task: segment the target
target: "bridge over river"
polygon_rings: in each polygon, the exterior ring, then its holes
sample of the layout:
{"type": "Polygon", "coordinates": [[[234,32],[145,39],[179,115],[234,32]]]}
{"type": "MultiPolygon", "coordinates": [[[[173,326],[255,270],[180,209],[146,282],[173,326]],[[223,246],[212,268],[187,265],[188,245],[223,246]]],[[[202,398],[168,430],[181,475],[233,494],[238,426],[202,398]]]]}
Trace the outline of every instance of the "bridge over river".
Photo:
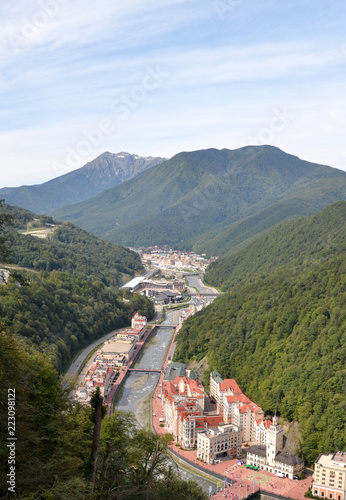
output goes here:
{"type": "Polygon", "coordinates": [[[130,372],[143,373],[151,373],[160,374],[162,370],[157,369],[143,368],[130,368],[126,371],[130,372]]]}

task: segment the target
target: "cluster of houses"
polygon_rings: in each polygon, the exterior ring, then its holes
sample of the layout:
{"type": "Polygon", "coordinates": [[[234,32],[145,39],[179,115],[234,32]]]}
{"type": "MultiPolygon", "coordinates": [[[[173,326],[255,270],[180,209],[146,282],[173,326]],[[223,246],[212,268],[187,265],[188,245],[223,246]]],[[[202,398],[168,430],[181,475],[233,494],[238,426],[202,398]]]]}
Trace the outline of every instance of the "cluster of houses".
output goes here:
{"type": "Polygon", "coordinates": [[[194,271],[204,271],[207,267],[215,258],[207,259],[205,254],[199,255],[193,252],[183,252],[172,250],[166,250],[158,247],[144,250],[141,253],[142,262],[149,262],[153,265],[163,269],[169,269],[173,270],[186,269],[194,271]]]}
{"type": "Polygon", "coordinates": [[[199,381],[195,372],[188,370],[186,365],[182,363],[169,363],[162,384],[161,398],[165,419],[165,428],[184,449],[197,449],[197,458],[207,463],[215,463],[223,457],[240,457],[242,452],[242,445],[247,444],[247,464],[287,477],[292,478],[303,470],[304,466],[303,460],[283,450],[284,444],[284,434],[276,416],[272,421],[264,418],[264,413],[262,408],[245,396],[234,379],[223,380],[221,376],[217,371],[213,371],[210,376],[210,399],[206,396],[203,384],[199,381]]]}
{"type": "Polygon", "coordinates": [[[131,321],[131,327],[120,332],[115,336],[104,343],[100,349],[95,352],[93,362],[84,378],[83,382],[76,392],[76,396],[79,402],[86,403],[90,401],[91,394],[98,386],[103,397],[107,396],[112,384],[116,378],[119,368],[126,366],[129,360],[135,351],[137,342],[142,339],[146,331],[147,322],[147,318],[141,315],[137,312],[133,317],[131,321]]]}
{"type": "Polygon", "coordinates": [[[187,309],[182,310],[182,311],[179,317],[179,328],[180,328],[185,320],[189,317],[193,315],[197,312],[201,310],[208,305],[212,303],[215,298],[214,296],[208,296],[208,297],[200,295],[196,295],[196,296],[192,298],[187,309]]]}

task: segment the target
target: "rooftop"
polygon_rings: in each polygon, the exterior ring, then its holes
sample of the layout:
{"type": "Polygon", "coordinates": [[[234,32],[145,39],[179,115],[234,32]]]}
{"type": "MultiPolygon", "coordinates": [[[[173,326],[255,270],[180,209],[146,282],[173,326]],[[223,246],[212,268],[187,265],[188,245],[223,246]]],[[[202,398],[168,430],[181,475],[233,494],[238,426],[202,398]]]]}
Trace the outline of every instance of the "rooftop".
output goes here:
{"type": "Polygon", "coordinates": [[[186,375],[186,370],[187,366],[185,363],[171,362],[167,367],[164,376],[164,380],[172,380],[172,381],[177,377],[186,375]]]}
{"type": "Polygon", "coordinates": [[[263,457],[266,457],[266,447],[262,445],[254,445],[247,449],[247,454],[252,454],[263,457]]]}
{"type": "Polygon", "coordinates": [[[216,383],[220,383],[219,384],[223,382],[223,380],[220,374],[215,370],[211,373],[213,379],[216,383]]]}
{"type": "Polygon", "coordinates": [[[337,451],[333,454],[334,453],[326,454],[320,454],[318,458],[315,463],[320,465],[324,467],[329,467],[332,465],[340,466],[342,467],[346,467],[346,452],[341,451],[337,451]]]}
{"type": "Polygon", "coordinates": [[[304,460],[291,454],[287,452],[279,451],[275,458],[275,461],[289,465],[293,466],[304,463],[304,460]]]}

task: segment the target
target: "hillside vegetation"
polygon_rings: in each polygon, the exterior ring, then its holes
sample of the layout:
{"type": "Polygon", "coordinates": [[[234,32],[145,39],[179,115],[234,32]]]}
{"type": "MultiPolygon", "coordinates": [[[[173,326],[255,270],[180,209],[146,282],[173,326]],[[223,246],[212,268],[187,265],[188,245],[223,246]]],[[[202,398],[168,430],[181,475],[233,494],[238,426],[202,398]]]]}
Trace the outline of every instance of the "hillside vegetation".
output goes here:
{"type": "Polygon", "coordinates": [[[55,172],[58,177],[44,183],[32,186],[8,187],[0,189],[0,198],[4,198],[8,204],[19,206],[39,214],[49,214],[52,210],[86,200],[101,192],[129,179],[143,171],[165,161],[165,158],[153,157],[142,157],[123,152],[116,154],[105,152],[79,169],[71,171],[66,166],[58,164],[55,172]]]}
{"type": "Polygon", "coordinates": [[[195,482],[181,480],[172,468],[167,447],[168,440],[136,427],[133,414],[115,411],[111,416],[105,416],[102,421],[99,442],[100,447],[93,494],[91,490],[91,455],[96,413],[95,406],[71,404],[62,390],[57,373],[48,357],[4,329],[0,324],[0,491],[1,498],[7,498],[10,478],[9,444],[15,443],[15,497],[24,500],[40,499],[51,500],[73,499],[78,500],[107,500],[112,498],[126,500],[146,500],[148,491],[151,500],[186,500],[204,500],[208,497],[195,482]],[[15,441],[8,441],[8,409],[16,415],[15,441]],[[15,394],[15,406],[8,406],[8,395],[15,394]]]}
{"type": "Polygon", "coordinates": [[[151,301],[137,294],[133,295],[129,301],[124,301],[121,292],[113,287],[108,287],[101,282],[79,277],[66,272],[53,271],[46,274],[27,274],[29,286],[19,287],[14,279],[10,280],[8,284],[0,287],[0,315],[8,331],[26,339],[51,358],[59,372],[65,369],[79,350],[114,329],[129,325],[132,317],[137,310],[151,319],[154,313],[154,308],[151,301]]]}
{"type": "Polygon", "coordinates": [[[139,255],[132,251],[120,245],[113,245],[67,222],[59,224],[50,217],[40,216],[39,218],[32,213],[17,207],[5,207],[13,219],[15,231],[12,231],[11,246],[11,262],[19,266],[49,272],[54,270],[65,271],[86,277],[100,280],[106,284],[120,285],[123,280],[123,275],[133,275],[137,271],[141,271],[143,267],[139,255]],[[29,223],[40,227],[47,223],[56,224],[56,229],[47,235],[47,239],[40,239],[34,236],[20,233],[20,229],[26,229],[29,223]]]}
{"type": "Polygon", "coordinates": [[[232,289],[241,281],[245,279],[253,279],[260,274],[264,275],[286,264],[290,264],[296,267],[303,268],[315,261],[322,261],[344,253],[346,248],[345,230],[346,218],[346,202],[339,202],[310,217],[302,217],[281,225],[266,235],[255,239],[241,251],[237,252],[232,251],[229,255],[220,258],[209,266],[204,277],[206,283],[221,287],[223,291],[232,289]]]}
{"type": "Polygon", "coordinates": [[[247,395],[263,407],[264,411],[273,414],[276,410],[285,419],[298,421],[302,439],[298,452],[311,464],[321,452],[329,452],[346,447],[346,255],[346,202],[336,204],[313,216],[284,224],[271,233],[258,239],[245,249],[214,264],[207,275],[209,284],[221,286],[226,292],[211,305],[185,322],[179,335],[175,359],[181,361],[199,360],[206,356],[211,370],[217,369],[225,378],[234,377],[247,395]]]}
{"type": "MultiPolygon", "coordinates": [[[[125,303],[114,287],[107,287],[99,281],[94,282],[71,273],[56,271],[41,273],[32,273],[28,283],[11,278],[7,285],[0,286],[0,324],[0,496],[5,499],[12,491],[15,498],[57,500],[70,498],[84,500],[118,498],[125,500],[138,500],[147,498],[181,500],[186,499],[205,500],[206,496],[197,483],[181,481],[172,469],[167,448],[168,439],[163,439],[149,432],[135,428],[133,414],[118,412],[106,417],[98,387],[93,395],[90,405],[71,404],[67,396],[69,388],[64,392],[54,365],[64,361],[58,355],[67,359],[77,345],[98,337],[104,328],[108,330],[126,319],[137,309],[149,317],[153,311],[149,300],[134,293],[125,303]]],[[[0,260],[6,260],[9,252],[8,214],[0,203],[0,260]]],[[[20,227],[29,214],[20,210],[15,224],[20,227]]]]}
{"type": "Polygon", "coordinates": [[[53,212],[57,220],[69,220],[81,227],[110,241],[136,247],[155,244],[165,244],[215,255],[227,253],[230,249],[247,241],[263,231],[267,231],[283,221],[303,215],[310,215],[335,202],[346,198],[346,172],[304,161],[271,146],[244,147],[235,151],[211,149],[178,154],[171,159],[87,201],[53,212]]]}
{"type": "Polygon", "coordinates": [[[11,245],[11,262],[29,269],[38,270],[38,273],[22,272],[27,281],[27,286],[20,286],[16,278],[10,279],[7,285],[0,286],[0,316],[8,332],[18,336],[50,357],[59,372],[63,371],[76,353],[83,347],[114,329],[129,325],[132,315],[138,310],[149,318],[155,313],[151,300],[135,294],[124,300],[123,293],[117,289],[124,276],[130,277],[129,273],[133,274],[135,269],[143,269],[138,255],[118,245],[114,246],[68,223],[61,224],[48,238],[42,240],[32,236],[20,234],[19,230],[34,221],[38,226],[49,220],[51,224],[55,221],[44,217],[39,219],[31,213],[19,208],[5,206],[1,212],[11,214],[14,224],[11,237],[6,229],[4,233],[11,245]]]}

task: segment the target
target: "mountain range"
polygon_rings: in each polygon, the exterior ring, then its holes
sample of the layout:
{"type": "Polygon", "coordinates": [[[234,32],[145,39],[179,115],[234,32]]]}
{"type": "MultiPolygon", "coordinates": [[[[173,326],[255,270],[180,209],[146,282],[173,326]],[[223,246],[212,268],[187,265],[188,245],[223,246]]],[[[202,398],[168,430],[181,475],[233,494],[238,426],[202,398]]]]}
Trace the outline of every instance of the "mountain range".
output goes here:
{"type": "Polygon", "coordinates": [[[235,150],[215,149],[179,153],[172,158],[86,201],[54,211],[53,215],[58,220],[67,220],[109,241],[135,247],[157,244],[169,244],[177,248],[193,249],[215,255],[221,255],[250,241],[256,235],[266,231],[283,221],[295,217],[312,214],[337,201],[346,199],[346,172],[334,168],[305,161],[271,146],[250,146],[235,150]]]}
{"type": "Polygon", "coordinates": [[[153,157],[143,157],[125,152],[115,153],[105,152],[81,168],[65,174],[42,184],[30,186],[0,188],[0,198],[6,199],[6,203],[19,206],[39,214],[49,214],[52,210],[86,200],[93,197],[104,190],[112,187],[129,179],[143,171],[157,165],[165,160],[165,158],[153,157]]]}

